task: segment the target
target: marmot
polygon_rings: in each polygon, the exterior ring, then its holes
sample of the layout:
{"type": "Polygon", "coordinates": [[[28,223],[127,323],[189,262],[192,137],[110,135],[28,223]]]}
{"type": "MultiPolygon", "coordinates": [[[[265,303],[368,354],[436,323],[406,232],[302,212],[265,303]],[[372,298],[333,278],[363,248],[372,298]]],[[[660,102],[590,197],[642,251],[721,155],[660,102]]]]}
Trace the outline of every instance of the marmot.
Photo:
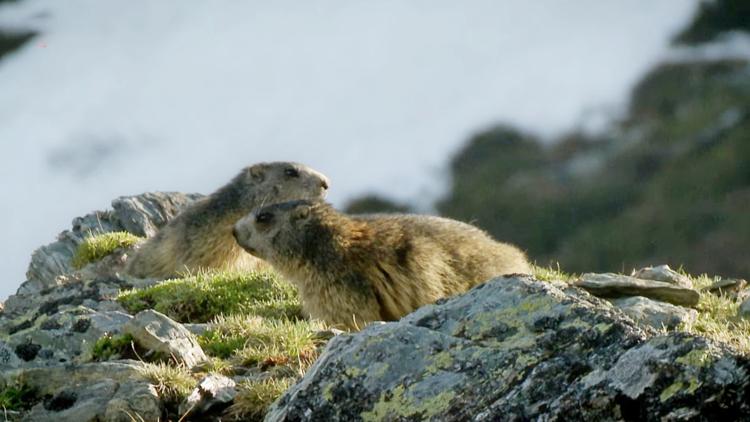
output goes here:
{"type": "Polygon", "coordinates": [[[256,269],[260,261],[241,250],[232,236],[232,230],[235,223],[253,209],[266,204],[294,199],[318,199],[324,197],[329,185],[328,179],[320,173],[302,164],[286,162],[256,164],[245,168],[226,185],[210,195],[193,203],[157,232],[155,236],[145,241],[128,260],[126,272],[133,276],[141,278],[149,277],[162,278],[174,276],[181,272],[209,268],[240,269],[256,269]]]}
{"type": "Polygon", "coordinates": [[[235,224],[234,235],[240,245],[251,254],[268,262],[299,289],[305,313],[329,324],[357,329],[374,320],[396,320],[420,307],[444,297],[460,293],[495,276],[517,273],[530,273],[530,266],[523,252],[511,245],[497,242],[483,231],[471,225],[446,218],[421,215],[398,214],[344,215],[322,201],[298,200],[259,208],[235,224]]]}

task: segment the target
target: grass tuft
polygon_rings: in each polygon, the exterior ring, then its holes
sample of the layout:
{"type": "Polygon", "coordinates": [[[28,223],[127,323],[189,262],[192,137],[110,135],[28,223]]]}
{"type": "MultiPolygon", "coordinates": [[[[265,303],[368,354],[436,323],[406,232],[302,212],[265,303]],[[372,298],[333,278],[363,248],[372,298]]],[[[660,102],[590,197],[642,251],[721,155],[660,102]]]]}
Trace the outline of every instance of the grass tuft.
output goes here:
{"type": "Polygon", "coordinates": [[[535,265],[532,265],[532,274],[537,280],[542,281],[550,282],[551,281],[559,281],[563,282],[568,283],[572,282],[578,279],[578,274],[569,274],[560,270],[559,262],[556,267],[548,266],[550,267],[543,267],[535,265]]]}
{"type": "Polygon", "coordinates": [[[122,292],[118,298],[119,303],[129,312],[134,314],[145,309],[154,309],[181,323],[207,322],[219,316],[232,314],[255,315],[276,319],[301,319],[301,307],[295,288],[270,271],[256,272],[239,272],[217,271],[215,272],[202,272],[179,279],[169,280],[145,289],[122,292]]]}
{"type": "Polygon", "coordinates": [[[301,320],[275,320],[249,315],[237,315],[239,316],[218,317],[213,321],[209,330],[197,339],[207,354],[221,358],[228,358],[233,355],[240,365],[246,366],[251,365],[266,368],[279,365],[289,365],[305,369],[317,355],[317,347],[320,343],[313,338],[313,333],[324,328],[323,324],[315,321],[301,320]]]}
{"type": "Polygon", "coordinates": [[[0,408],[7,410],[14,410],[14,411],[30,409],[39,399],[38,395],[36,390],[25,385],[18,385],[14,386],[9,386],[0,391],[0,408]]]}
{"type": "Polygon", "coordinates": [[[704,289],[718,280],[704,275],[699,277],[691,277],[694,288],[700,291],[700,299],[696,309],[698,313],[696,320],[679,326],[678,330],[708,338],[728,345],[744,355],[750,355],[750,321],[737,315],[741,300],[730,294],[718,294],[710,293],[704,289]]]}
{"type": "Polygon", "coordinates": [[[264,417],[270,405],[295,382],[295,378],[290,378],[272,379],[274,378],[260,381],[245,381],[237,385],[238,392],[233,404],[228,410],[229,417],[238,420],[259,420],[264,417]]]}
{"type": "Polygon", "coordinates": [[[160,398],[166,402],[172,404],[176,404],[180,403],[190,394],[197,384],[197,381],[184,366],[172,366],[166,363],[148,363],[140,370],[142,376],[154,386],[160,398]]]}
{"type": "Polygon", "coordinates": [[[75,269],[80,269],[90,263],[100,260],[113,252],[117,249],[131,247],[143,239],[127,232],[110,232],[89,237],[85,239],[78,247],[72,259],[72,264],[75,269]]]}

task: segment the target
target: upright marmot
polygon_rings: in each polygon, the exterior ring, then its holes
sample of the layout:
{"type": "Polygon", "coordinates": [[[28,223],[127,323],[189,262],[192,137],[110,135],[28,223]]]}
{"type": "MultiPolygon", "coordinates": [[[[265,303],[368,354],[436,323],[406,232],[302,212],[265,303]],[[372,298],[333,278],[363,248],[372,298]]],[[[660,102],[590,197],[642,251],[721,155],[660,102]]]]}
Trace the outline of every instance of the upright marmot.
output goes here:
{"type": "Polygon", "coordinates": [[[244,169],[226,185],[210,195],[193,203],[180,213],[154,236],[143,243],[128,260],[126,272],[137,277],[152,277],[161,278],[173,276],[180,272],[207,268],[248,269],[256,268],[259,261],[242,250],[232,236],[233,225],[254,208],[267,204],[294,199],[318,199],[324,197],[328,187],[328,179],[320,173],[302,164],[286,162],[259,163],[244,169]]]}
{"type": "Polygon", "coordinates": [[[300,200],[261,207],[235,224],[234,235],[240,245],[251,254],[266,261],[298,287],[305,312],[330,324],[354,328],[375,320],[394,320],[440,298],[463,292],[477,284],[499,275],[530,272],[530,266],[523,252],[513,246],[495,241],[483,231],[471,225],[445,218],[417,215],[395,214],[381,214],[350,216],[338,212],[326,203],[300,200]]]}

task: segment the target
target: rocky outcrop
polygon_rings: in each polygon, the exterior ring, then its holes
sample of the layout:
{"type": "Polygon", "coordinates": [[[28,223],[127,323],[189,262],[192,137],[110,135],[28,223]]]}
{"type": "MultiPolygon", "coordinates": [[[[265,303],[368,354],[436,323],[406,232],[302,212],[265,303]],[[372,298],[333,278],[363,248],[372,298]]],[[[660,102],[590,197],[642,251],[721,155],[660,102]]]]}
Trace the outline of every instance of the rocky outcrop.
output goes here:
{"type": "Polygon", "coordinates": [[[28,279],[19,288],[17,294],[6,299],[4,312],[0,318],[0,368],[15,368],[29,366],[43,366],[85,362],[92,345],[105,334],[118,334],[131,318],[114,299],[121,290],[144,286],[152,281],[135,279],[121,274],[128,252],[120,250],[79,270],[72,269],[71,261],[77,247],[86,236],[93,233],[127,230],[140,235],[153,235],[157,229],[168,221],[183,207],[199,196],[179,193],[147,193],[142,195],[118,198],[112,202],[113,210],[96,212],[74,219],[72,229],[61,233],[56,242],[38,249],[33,254],[27,275],[28,279]]]}
{"type": "Polygon", "coordinates": [[[369,326],[360,333],[335,337],[307,375],[276,402],[265,420],[559,420],[672,420],[750,418],[750,405],[746,400],[750,362],[724,346],[682,333],[657,335],[655,330],[639,325],[611,305],[580,290],[561,284],[542,283],[526,277],[500,278],[476,288],[464,295],[421,308],[399,322],[369,326]]]}
{"type": "MultiPolygon", "coordinates": [[[[611,300],[601,299],[561,281],[540,282],[527,277],[497,279],[463,295],[421,308],[399,322],[374,324],[355,335],[331,329],[310,334],[321,343],[330,340],[327,350],[307,375],[274,405],[268,420],[411,420],[642,419],[678,420],[727,414],[750,416],[742,398],[747,388],[747,361],[724,346],[672,330],[697,319],[695,310],[666,302],[693,305],[700,295],[683,276],[663,266],[641,270],[632,277],[610,274],[586,274],[573,283],[611,300]]],[[[134,355],[146,361],[167,361],[200,373],[212,366],[194,336],[211,328],[209,323],[181,324],[152,309],[131,316],[115,299],[121,290],[152,285],[160,281],[137,279],[121,274],[130,250],[121,249],[76,271],[69,265],[75,248],[96,223],[97,231],[126,230],[149,237],[192,197],[179,194],[148,194],[116,200],[114,210],[95,213],[75,220],[73,229],[33,255],[29,280],[7,301],[0,316],[0,390],[22,385],[34,393],[28,407],[9,416],[21,420],[129,421],[135,420],[216,420],[231,415],[235,400],[251,400],[239,391],[249,382],[261,382],[268,377],[261,369],[232,366],[228,376],[210,374],[180,379],[183,395],[196,386],[186,400],[174,398],[146,363],[128,360],[94,362],[93,346],[99,339],[128,334],[134,355]]]]}

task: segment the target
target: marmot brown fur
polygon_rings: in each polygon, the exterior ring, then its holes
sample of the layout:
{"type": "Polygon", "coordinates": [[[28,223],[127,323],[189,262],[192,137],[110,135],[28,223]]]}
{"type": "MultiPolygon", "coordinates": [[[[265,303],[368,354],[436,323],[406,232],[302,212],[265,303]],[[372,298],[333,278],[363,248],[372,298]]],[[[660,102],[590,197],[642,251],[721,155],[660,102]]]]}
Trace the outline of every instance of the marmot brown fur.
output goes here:
{"type": "Polygon", "coordinates": [[[357,328],[373,320],[395,320],[437,299],[463,292],[477,284],[499,275],[530,272],[530,266],[523,252],[511,245],[497,242],[483,231],[471,225],[450,219],[431,216],[399,214],[381,214],[350,216],[338,212],[326,203],[301,200],[271,205],[258,209],[235,224],[234,234],[239,244],[250,253],[268,262],[299,289],[305,312],[310,316],[338,326],[357,328]]]}
{"type": "Polygon", "coordinates": [[[128,260],[126,272],[140,278],[150,277],[161,278],[173,276],[181,272],[212,268],[237,269],[255,269],[260,261],[241,250],[232,236],[233,225],[254,208],[267,204],[295,199],[318,199],[324,197],[328,187],[328,179],[320,173],[302,164],[286,162],[256,164],[245,168],[226,185],[210,195],[193,203],[158,231],[156,235],[143,243],[128,260]]]}

